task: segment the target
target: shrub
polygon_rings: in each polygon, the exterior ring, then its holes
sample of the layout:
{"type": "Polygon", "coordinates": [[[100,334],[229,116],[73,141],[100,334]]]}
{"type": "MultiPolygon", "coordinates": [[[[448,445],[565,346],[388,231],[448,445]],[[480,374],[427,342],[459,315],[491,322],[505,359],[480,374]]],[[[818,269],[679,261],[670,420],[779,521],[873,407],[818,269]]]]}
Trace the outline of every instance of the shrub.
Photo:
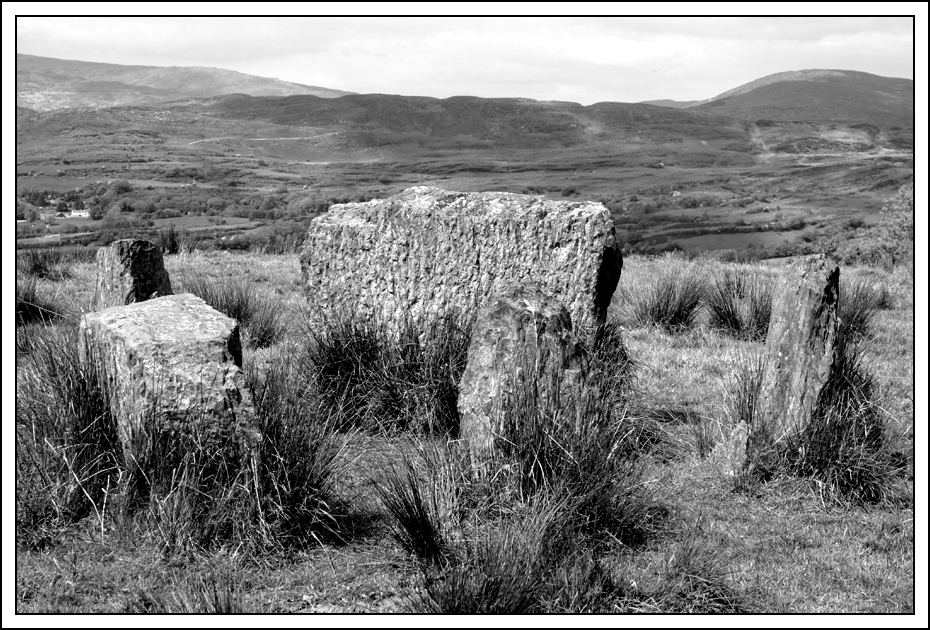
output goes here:
{"type": "Polygon", "coordinates": [[[914,194],[914,183],[901,186],[895,197],[887,200],[882,209],[882,219],[876,226],[866,229],[861,246],[852,258],[857,261],[890,269],[901,264],[913,270],[915,237],[914,226],[915,217],[914,194]]]}
{"type": "Polygon", "coordinates": [[[238,321],[242,327],[246,343],[255,348],[262,348],[274,345],[284,337],[284,328],[281,318],[280,305],[276,299],[260,293],[256,286],[245,279],[239,280],[229,278],[217,279],[200,276],[191,275],[181,278],[184,289],[200,297],[213,308],[238,321]]]}

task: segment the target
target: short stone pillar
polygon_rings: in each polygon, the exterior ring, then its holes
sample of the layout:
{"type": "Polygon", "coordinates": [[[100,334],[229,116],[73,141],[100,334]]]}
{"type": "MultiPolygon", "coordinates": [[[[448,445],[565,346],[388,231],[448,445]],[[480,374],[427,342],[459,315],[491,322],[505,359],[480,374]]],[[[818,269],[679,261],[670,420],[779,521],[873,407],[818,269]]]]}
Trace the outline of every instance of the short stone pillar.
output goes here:
{"type": "Polygon", "coordinates": [[[159,247],[147,240],[133,239],[122,239],[98,250],[96,259],[97,271],[95,290],[91,310],[98,310],[114,306],[120,306],[144,301],[152,298],[173,294],[168,274],[164,267],[163,256],[159,247]]]}
{"type": "Polygon", "coordinates": [[[79,356],[83,362],[92,362],[105,384],[125,455],[132,462],[148,439],[181,433],[194,437],[205,448],[217,448],[236,435],[255,444],[254,411],[251,394],[245,385],[238,322],[213,309],[197,296],[183,293],[88,313],[81,318],[79,356]]]}
{"type": "Polygon", "coordinates": [[[488,453],[502,439],[507,439],[509,431],[505,423],[517,421],[522,416],[530,417],[535,411],[537,419],[576,422],[582,415],[587,377],[587,361],[583,350],[576,342],[569,313],[559,301],[542,292],[537,285],[517,285],[493,297],[479,313],[468,352],[467,365],[459,386],[460,437],[477,453],[488,453]]]}
{"type": "Polygon", "coordinates": [[[763,373],[750,434],[747,456],[751,461],[758,449],[803,431],[812,419],[822,394],[831,379],[838,357],[839,320],[837,313],[839,294],[839,267],[829,263],[823,255],[807,257],[793,264],[782,276],[774,295],[772,314],[766,340],[763,373]]]}

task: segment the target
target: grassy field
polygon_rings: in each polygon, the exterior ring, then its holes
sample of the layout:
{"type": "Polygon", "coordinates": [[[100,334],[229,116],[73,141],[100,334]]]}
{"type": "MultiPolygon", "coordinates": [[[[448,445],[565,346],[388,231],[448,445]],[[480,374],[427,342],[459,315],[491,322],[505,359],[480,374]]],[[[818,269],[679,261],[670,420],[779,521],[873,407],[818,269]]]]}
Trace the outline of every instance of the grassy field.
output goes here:
{"type": "MultiPolygon", "coordinates": [[[[910,613],[915,611],[914,410],[914,277],[904,269],[842,268],[842,282],[857,282],[876,299],[859,340],[865,368],[874,379],[873,403],[884,428],[884,446],[899,465],[880,476],[881,498],[867,502],[845,494],[820,478],[778,474],[764,481],[729,476],[718,444],[735,421],[733,401],[741,367],[760,352],[764,342],[719,326],[706,305],[711,284],[729,272],[770,287],[784,268],[779,260],[745,265],[704,258],[628,256],[609,313],[633,367],[616,396],[604,399],[606,429],[578,451],[592,462],[588,475],[573,479],[556,456],[543,484],[528,491],[518,478],[485,478],[460,466],[446,434],[422,430],[421,409],[434,409],[422,370],[397,371],[381,357],[366,382],[362,407],[347,409],[348,389],[335,413],[319,392],[291,401],[307,382],[333,384],[299,369],[324,365],[312,348],[341,341],[331,330],[308,331],[298,256],[196,252],[165,257],[175,293],[191,290],[225,309],[237,297],[244,329],[244,363],[254,382],[270,393],[260,407],[270,428],[278,415],[313,424],[333,458],[317,474],[327,493],[323,503],[290,507],[284,499],[266,512],[257,531],[198,539],[206,525],[191,526],[194,512],[172,511],[184,488],[171,485],[132,508],[96,499],[83,515],[25,505],[28,488],[17,486],[16,611],[20,613],[329,612],[910,613]],[[664,279],[693,280],[694,310],[673,325],[655,324],[643,303],[664,279]],[[415,407],[370,406],[382,382],[400,389],[399,399],[417,398],[415,407]],[[618,460],[597,450],[603,437],[626,453],[618,460]],[[296,357],[299,370],[276,372],[296,357]],[[320,513],[332,519],[323,524],[307,519],[320,513]]],[[[36,389],[28,387],[55,332],[67,331],[90,306],[95,272],[93,263],[78,260],[34,277],[30,299],[48,309],[17,329],[17,429],[25,430],[36,389]]],[[[60,465],[47,465],[48,478],[35,502],[54,505],[78,492],[60,465]]],[[[326,457],[315,451],[295,458],[283,441],[276,446],[284,461],[326,457]]],[[[267,473],[274,489],[287,474],[267,473]]],[[[607,373],[619,373],[622,365],[601,364],[607,373]]],[[[217,494],[224,511],[239,509],[217,494]]],[[[17,438],[18,459],[30,452],[17,438]]]]}

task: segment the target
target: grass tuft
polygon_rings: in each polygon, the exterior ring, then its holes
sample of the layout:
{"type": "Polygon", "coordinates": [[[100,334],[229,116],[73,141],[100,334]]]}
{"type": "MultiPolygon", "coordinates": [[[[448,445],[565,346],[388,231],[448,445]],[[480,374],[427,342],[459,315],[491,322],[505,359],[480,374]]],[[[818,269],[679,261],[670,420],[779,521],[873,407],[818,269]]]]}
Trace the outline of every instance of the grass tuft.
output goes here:
{"type": "Polygon", "coordinates": [[[109,494],[117,489],[121,475],[120,459],[115,420],[110,413],[108,390],[93,367],[81,363],[76,354],[76,330],[71,327],[48,327],[32,334],[29,355],[23,357],[17,394],[16,431],[17,539],[28,548],[42,547],[55,539],[58,531],[90,515],[102,523],[107,513],[109,494]]]}
{"type": "Polygon", "coordinates": [[[629,304],[630,318],[633,324],[643,326],[656,326],[672,333],[679,333],[689,330],[694,326],[704,291],[704,283],[696,273],[686,272],[681,275],[676,274],[660,276],[652,285],[631,288],[629,292],[629,304]]]}
{"type": "Polygon", "coordinates": [[[423,326],[408,320],[394,333],[381,324],[349,316],[332,318],[322,325],[307,325],[308,340],[303,351],[302,365],[306,380],[315,384],[316,394],[326,407],[340,418],[341,428],[353,427],[377,433],[389,433],[405,430],[433,433],[454,433],[458,428],[458,383],[465,368],[471,325],[451,315],[423,326]]]}
{"type": "Polygon", "coordinates": [[[250,385],[255,392],[258,426],[262,436],[258,460],[258,487],[261,509],[259,516],[265,537],[281,546],[302,546],[315,542],[342,542],[351,535],[353,527],[353,513],[337,491],[338,480],[346,474],[345,440],[336,433],[334,425],[326,410],[308,396],[308,390],[294,370],[288,365],[271,368],[263,377],[252,375],[250,385]]]}
{"type": "Polygon", "coordinates": [[[409,460],[405,460],[402,469],[394,469],[387,475],[383,484],[376,485],[376,489],[385,507],[392,518],[392,530],[395,538],[404,550],[422,562],[432,564],[440,564],[447,556],[449,546],[441,533],[442,525],[439,521],[435,492],[425,498],[420,488],[421,481],[415,468],[409,460]]]}
{"type": "Polygon", "coordinates": [[[727,269],[716,276],[706,292],[706,305],[708,313],[708,325],[738,338],[764,342],[771,317],[772,303],[772,288],[762,278],[756,275],[747,278],[727,269]]]}
{"type": "Polygon", "coordinates": [[[276,299],[262,293],[248,280],[238,280],[230,278],[217,279],[191,275],[182,278],[183,289],[200,297],[212,307],[239,322],[243,330],[245,343],[254,348],[264,348],[273,345],[283,339],[285,330],[282,320],[280,305],[276,299]]]}
{"type": "Polygon", "coordinates": [[[96,251],[90,248],[76,247],[58,248],[38,248],[21,250],[17,252],[17,271],[29,276],[54,281],[66,280],[72,277],[70,264],[77,263],[94,262],[96,251]]]}
{"type": "Polygon", "coordinates": [[[886,308],[889,301],[887,293],[884,289],[878,289],[870,283],[860,280],[846,280],[844,275],[841,279],[839,307],[838,314],[841,321],[841,333],[850,340],[854,340],[870,336],[875,316],[878,310],[886,308]]]}
{"type": "Polygon", "coordinates": [[[197,239],[191,232],[185,229],[179,229],[174,224],[170,224],[158,231],[158,236],[157,243],[164,255],[171,255],[185,253],[191,253],[196,250],[197,244],[197,239]]]}
{"type": "Polygon", "coordinates": [[[61,317],[63,315],[56,306],[51,304],[39,294],[36,276],[29,276],[24,279],[17,276],[16,281],[16,326],[22,326],[33,323],[48,323],[61,317]]]}

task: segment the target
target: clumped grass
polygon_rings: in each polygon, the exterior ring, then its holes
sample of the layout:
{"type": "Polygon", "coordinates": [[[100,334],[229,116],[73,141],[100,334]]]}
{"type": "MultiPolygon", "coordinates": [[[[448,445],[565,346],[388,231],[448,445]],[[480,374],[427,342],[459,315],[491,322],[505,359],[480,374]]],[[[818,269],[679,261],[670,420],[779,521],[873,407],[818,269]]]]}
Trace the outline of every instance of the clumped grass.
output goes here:
{"type": "Polygon", "coordinates": [[[289,369],[278,366],[263,376],[250,375],[251,387],[256,391],[255,431],[231,432],[223,442],[206,447],[196,434],[159,434],[143,452],[144,460],[136,462],[136,496],[148,506],[150,522],[160,537],[163,552],[170,554],[236,545],[254,553],[343,541],[350,533],[353,516],[335,489],[345,463],[342,442],[328,421],[306,398],[302,386],[289,369]]]}
{"type": "Polygon", "coordinates": [[[96,252],[93,248],[72,247],[68,248],[36,248],[17,251],[17,268],[19,272],[29,276],[54,281],[66,280],[72,277],[70,265],[76,263],[93,262],[96,252]]]}
{"type": "Polygon", "coordinates": [[[18,327],[33,323],[47,323],[59,318],[62,314],[57,307],[39,295],[37,279],[34,275],[24,278],[16,277],[16,323],[18,327]]]}
{"type": "Polygon", "coordinates": [[[471,324],[455,316],[447,316],[422,325],[410,320],[403,322],[397,330],[391,330],[384,324],[351,316],[337,316],[321,324],[308,324],[302,363],[305,377],[316,386],[316,394],[327,408],[338,412],[342,427],[355,427],[373,432],[388,433],[404,430],[445,433],[456,432],[458,425],[458,383],[465,368],[471,324]]]}
{"type": "Polygon", "coordinates": [[[636,424],[616,409],[611,391],[594,387],[581,407],[568,411],[555,396],[545,396],[530,382],[507,401],[495,452],[476,454],[458,440],[422,452],[422,469],[409,462],[401,471],[394,470],[378,488],[384,504],[391,515],[395,536],[403,547],[419,559],[426,593],[412,605],[419,612],[537,612],[545,610],[547,601],[561,601],[553,607],[593,607],[592,594],[617,590],[606,576],[574,555],[620,544],[623,548],[639,547],[662,531],[668,512],[656,499],[647,479],[647,463],[637,448],[636,424]],[[559,600],[556,591],[571,572],[581,572],[587,581],[566,599],[559,600]]]}
{"type": "Polygon", "coordinates": [[[262,436],[258,457],[258,479],[257,488],[261,498],[259,519],[265,538],[284,546],[299,546],[317,542],[343,541],[352,534],[353,516],[350,507],[337,492],[337,481],[344,476],[348,461],[345,455],[345,439],[337,434],[332,420],[318,402],[309,397],[306,385],[302,383],[297,372],[289,365],[272,367],[263,377],[251,375],[251,386],[255,394],[258,428],[262,436]]]}
{"type": "Polygon", "coordinates": [[[633,394],[632,382],[636,365],[628,351],[622,335],[623,328],[619,321],[611,319],[595,329],[590,341],[584,344],[589,366],[588,378],[591,385],[603,390],[610,395],[611,404],[625,404],[633,394]]]}
{"type": "Polygon", "coordinates": [[[699,520],[665,559],[660,584],[643,599],[656,608],[656,612],[697,614],[750,612],[746,598],[730,585],[728,575],[724,568],[728,563],[717,546],[702,537],[702,528],[699,520]]]}
{"type": "Polygon", "coordinates": [[[764,366],[761,357],[743,365],[731,384],[730,408],[734,422],[744,421],[750,428],[752,476],[764,480],[778,474],[785,474],[809,478],[818,483],[829,499],[859,503],[873,503],[892,498],[889,493],[893,479],[899,471],[900,456],[894,453],[886,436],[885,417],[875,402],[874,380],[864,367],[860,348],[841,336],[832,373],[808,424],[798,432],[777,438],[756,413],[764,366]]]}
{"type": "Polygon", "coordinates": [[[661,276],[651,285],[634,287],[629,290],[629,306],[630,318],[633,324],[643,326],[656,326],[673,333],[679,333],[690,329],[694,326],[704,291],[704,283],[700,276],[693,272],[688,271],[681,274],[670,274],[661,276]]]}
{"type": "Polygon", "coordinates": [[[206,575],[195,573],[186,573],[171,580],[168,592],[153,592],[146,588],[140,589],[135,598],[127,604],[122,612],[130,614],[140,613],[159,614],[237,614],[251,612],[243,604],[241,586],[235,583],[229,574],[211,570],[206,575]]]}
{"type": "Polygon", "coordinates": [[[264,348],[275,344],[283,338],[285,330],[281,314],[281,308],[277,299],[263,293],[252,283],[245,279],[234,279],[230,278],[218,279],[200,276],[189,275],[182,278],[181,282],[184,289],[200,297],[213,308],[238,321],[243,330],[245,343],[254,348],[264,348]]]}
{"type": "Polygon", "coordinates": [[[108,392],[93,366],[83,364],[76,354],[76,331],[71,327],[49,327],[32,335],[29,355],[22,358],[16,412],[16,472],[17,501],[16,518],[17,538],[26,548],[41,547],[54,541],[60,530],[90,515],[102,522],[107,513],[109,493],[118,488],[121,471],[115,421],[110,412],[108,392]]]}
{"type": "Polygon", "coordinates": [[[170,224],[158,231],[158,236],[157,243],[164,254],[169,255],[184,253],[190,253],[196,250],[197,244],[197,239],[191,232],[185,229],[179,229],[174,224],[170,224]]]}
{"type": "Polygon", "coordinates": [[[857,502],[872,503],[883,500],[896,467],[886,439],[886,428],[882,413],[875,403],[875,388],[873,378],[864,368],[860,349],[847,341],[841,348],[838,361],[834,366],[835,373],[822,395],[812,421],[800,435],[792,436],[786,447],[790,470],[795,474],[819,480],[841,496],[857,502]]]}
{"type": "Polygon", "coordinates": [[[723,331],[735,337],[755,341],[765,341],[772,310],[772,288],[763,278],[757,275],[746,277],[728,269],[717,275],[708,288],[705,296],[709,326],[723,331]]]}
{"type": "Polygon", "coordinates": [[[409,460],[404,460],[401,469],[395,468],[387,476],[383,484],[376,487],[383,504],[393,518],[391,524],[394,537],[405,551],[421,561],[430,564],[440,564],[447,555],[449,546],[440,530],[442,526],[438,520],[439,509],[436,503],[437,497],[435,492],[425,499],[420,487],[420,481],[417,471],[409,460]]]}
{"type": "Polygon", "coordinates": [[[846,280],[846,276],[841,276],[838,314],[841,321],[841,333],[846,337],[853,340],[869,336],[871,332],[875,316],[877,311],[888,306],[889,300],[886,290],[877,288],[870,283],[860,280],[846,280]]]}
{"type": "Polygon", "coordinates": [[[164,555],[230,545],[255,550],[290,548],[344,539],[352,524],[348,508],[335,491],[344,463],[342,440],[337,437],[327,417],[304,396],[304,388],[294,373],[279,366],[263,377],[251,376],[251,386],[256,391],[254,425],[227,430],[219,439],[202,436],[198,417],[178,418],[182,431],[156,428],[162,425],[154,415],[141,419],[145,427],[133,448],[124,451],[110,407],[111,385],[97,370],[95,362],[78,358],[76,329],[50,327],[34,338],[21,370],[16,420],[17,536],[26,548],[37,548],[54,542],[63,529],[91,515],[102,531],[114,520],[132,519],[154,534],[164,555]]]}
{"type": "Polygon", "coordinates": [[[549,553],[549,541],[558,527],[566,506],[554,501],[539,501],[521,516],[488,526],[477,532],[474,539],[460,548],[461,559],[451,559],[445,566],[425,572],[425,587],[423,595],[412,603],[416,612],[463,614],[487,613],[494,614],[514,614],[539,612],[545,599],[548,576],[558,563],[555,555],[549,553]]]}

